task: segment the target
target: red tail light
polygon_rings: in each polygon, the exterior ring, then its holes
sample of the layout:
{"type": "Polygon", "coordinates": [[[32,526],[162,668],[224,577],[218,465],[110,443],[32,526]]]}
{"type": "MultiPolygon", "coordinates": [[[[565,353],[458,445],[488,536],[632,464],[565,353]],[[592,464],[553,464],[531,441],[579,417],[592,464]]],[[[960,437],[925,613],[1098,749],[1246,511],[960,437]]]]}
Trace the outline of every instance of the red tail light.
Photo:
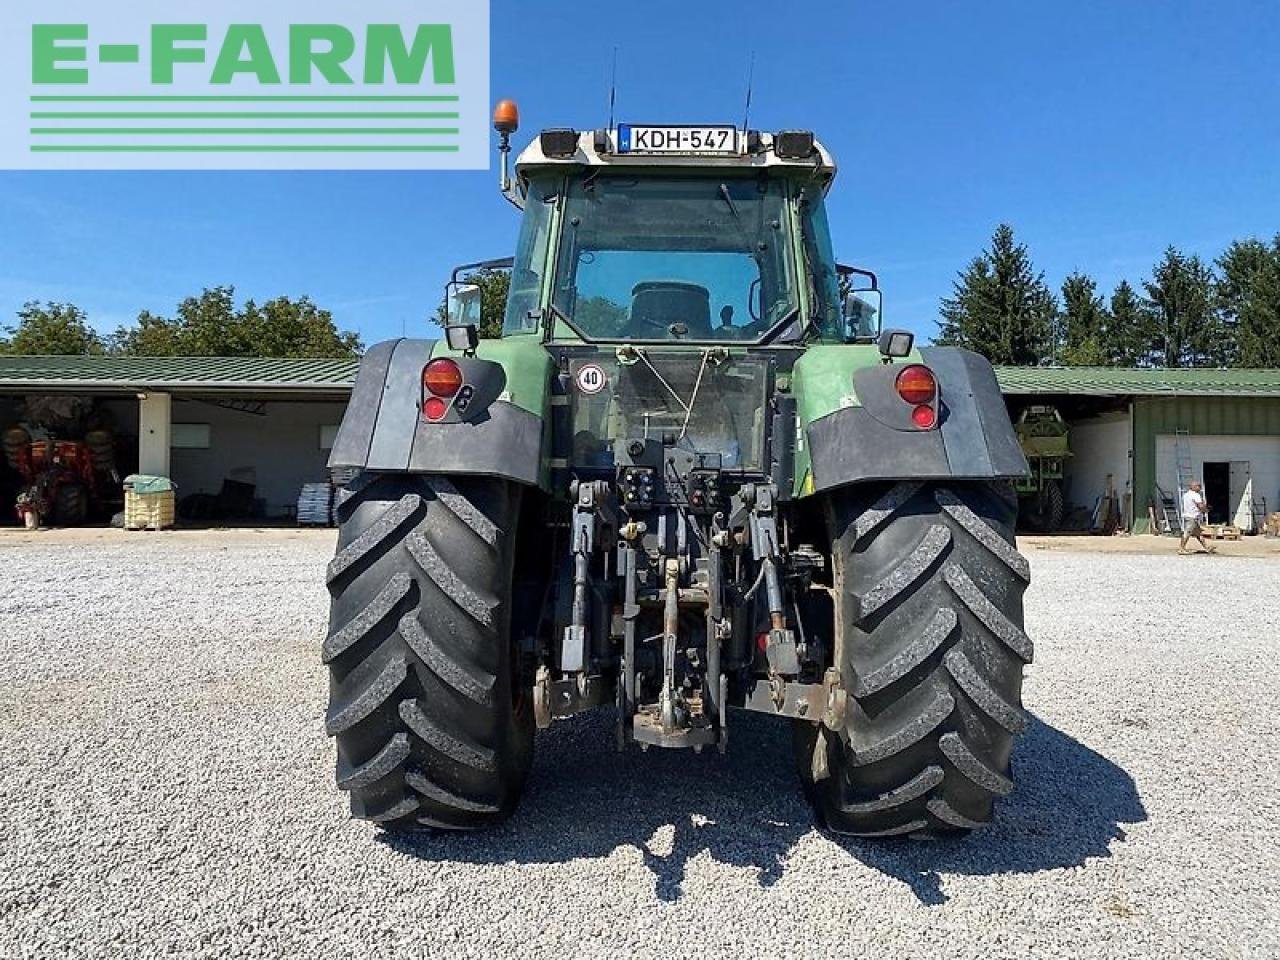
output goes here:
{"type": "Polygon", "coordinates": [[[918,427],[922,429],[930,429],[934,427],[937,421],[937,414],[933,406],[926,404],[922,404],[917,406],[913,409],[911,414],[913,423],[918,427]]]}
{"type": "Polygon", "coordinates": [[[463,385],[463,377],[460,368],[452,359],[439,358],[430,361],[423,369],[422,378],[424,389],[434,397],[449,398],[454,396],[463,385]]]}
{"type": "Polygon", "coordinates": [[[923,365],[914,364],[906,367],[898,374],[895,383],[896,390],[905,402],[915,405],[929,404],[937,395],[937,383],[932,371],[923,365]]]}
{"type": "Polygon", "coordinates": [[[448,406],[446,402],[438,397],[429,397],[424,401],[422,409],[425,417],[430,421],[437,421],[444,417],[448,410],[448,406]]]}

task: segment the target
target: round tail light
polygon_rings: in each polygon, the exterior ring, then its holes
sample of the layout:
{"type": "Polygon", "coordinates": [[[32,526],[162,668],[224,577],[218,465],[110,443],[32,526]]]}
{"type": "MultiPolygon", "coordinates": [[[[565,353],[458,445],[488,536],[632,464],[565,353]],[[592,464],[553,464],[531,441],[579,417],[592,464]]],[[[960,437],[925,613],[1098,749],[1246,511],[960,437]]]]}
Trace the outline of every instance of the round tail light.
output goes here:
{"type": "Polygon", "coordinates": [[[921,429],[930,429],[936,425],[937,419],[937,414],[932,405],[922,404],[917,406],[913,409],[911,414],[913,423],[921,429]]]}
{"type": "Polygon", "coordinates": [[[423,369],[422,380],[426,391],[436,397],[448,398],[454,396],[463,385],[463,377],[460,368],[452,359],[444,358],[439,358],[430,361],[423,369]]]}
{"type": "Polygon", "coordinates": [[[437,397],[429,397],[423,404],[423,414],[431,422],[437,421],[444,417],[448,410],[448,406],[445,401],[437,397]]]}
{"type": "Polygon", "coordinates": [[[915,405],[928,404],[934,399],[937,393],[937,383],[932,371],[923,365],[915,364],[906,367],[897,375],[895,386],[898,393],[905,402],[915,405]]]}

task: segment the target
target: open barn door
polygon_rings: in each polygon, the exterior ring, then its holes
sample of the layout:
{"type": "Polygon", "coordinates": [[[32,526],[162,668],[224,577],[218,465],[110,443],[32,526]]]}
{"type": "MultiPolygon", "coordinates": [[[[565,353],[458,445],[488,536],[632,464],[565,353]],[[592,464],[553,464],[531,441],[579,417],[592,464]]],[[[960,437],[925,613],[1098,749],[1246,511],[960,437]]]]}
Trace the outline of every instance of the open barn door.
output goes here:
{"type": "Polygon", "coordinates": [[[1253,532],[1252,492],[1252,474],[1250,461],[1231,461],[1229,471],[1229,497],[1231,522],[1245,532],[1253,532]]]}

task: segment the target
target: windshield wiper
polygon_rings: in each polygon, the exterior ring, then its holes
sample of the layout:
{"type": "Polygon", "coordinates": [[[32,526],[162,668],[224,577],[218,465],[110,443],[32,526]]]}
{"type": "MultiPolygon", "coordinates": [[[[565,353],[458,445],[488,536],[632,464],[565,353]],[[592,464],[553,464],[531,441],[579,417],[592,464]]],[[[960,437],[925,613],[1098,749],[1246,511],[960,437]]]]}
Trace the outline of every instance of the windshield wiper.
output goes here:
{"type": "Polygon", "coordinates": [[[727,184],[722,182],[719,186],[719,194],[728,207],[743,241],[750,256],[759,263],[759,251],[756,244],[747,232],[742,216],[732,197],[727,184]]]}
{"type": "Polygon", "coordinates": [[[741,216],[726,184],[722,182],[719,185],[719,191],[736,220],[741,224],[741,216]]]}

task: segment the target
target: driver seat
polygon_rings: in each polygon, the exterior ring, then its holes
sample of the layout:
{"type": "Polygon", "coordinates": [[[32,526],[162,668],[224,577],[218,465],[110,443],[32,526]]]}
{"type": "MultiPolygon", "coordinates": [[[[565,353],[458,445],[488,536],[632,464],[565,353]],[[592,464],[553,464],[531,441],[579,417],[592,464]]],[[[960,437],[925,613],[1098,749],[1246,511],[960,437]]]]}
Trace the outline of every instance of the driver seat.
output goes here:
{"type": "Polygon", "coordinates": [[[631,329],[643,335],[646,329],[666,328],[676,323],[681,323],[688,327],[688,336],[694,339],[708,339],[711,335],[710,312],[710,297],[708,289],[696,284],[678,281],[646,281],[635,285],[632,292],[631,315],[631,329]]]}

